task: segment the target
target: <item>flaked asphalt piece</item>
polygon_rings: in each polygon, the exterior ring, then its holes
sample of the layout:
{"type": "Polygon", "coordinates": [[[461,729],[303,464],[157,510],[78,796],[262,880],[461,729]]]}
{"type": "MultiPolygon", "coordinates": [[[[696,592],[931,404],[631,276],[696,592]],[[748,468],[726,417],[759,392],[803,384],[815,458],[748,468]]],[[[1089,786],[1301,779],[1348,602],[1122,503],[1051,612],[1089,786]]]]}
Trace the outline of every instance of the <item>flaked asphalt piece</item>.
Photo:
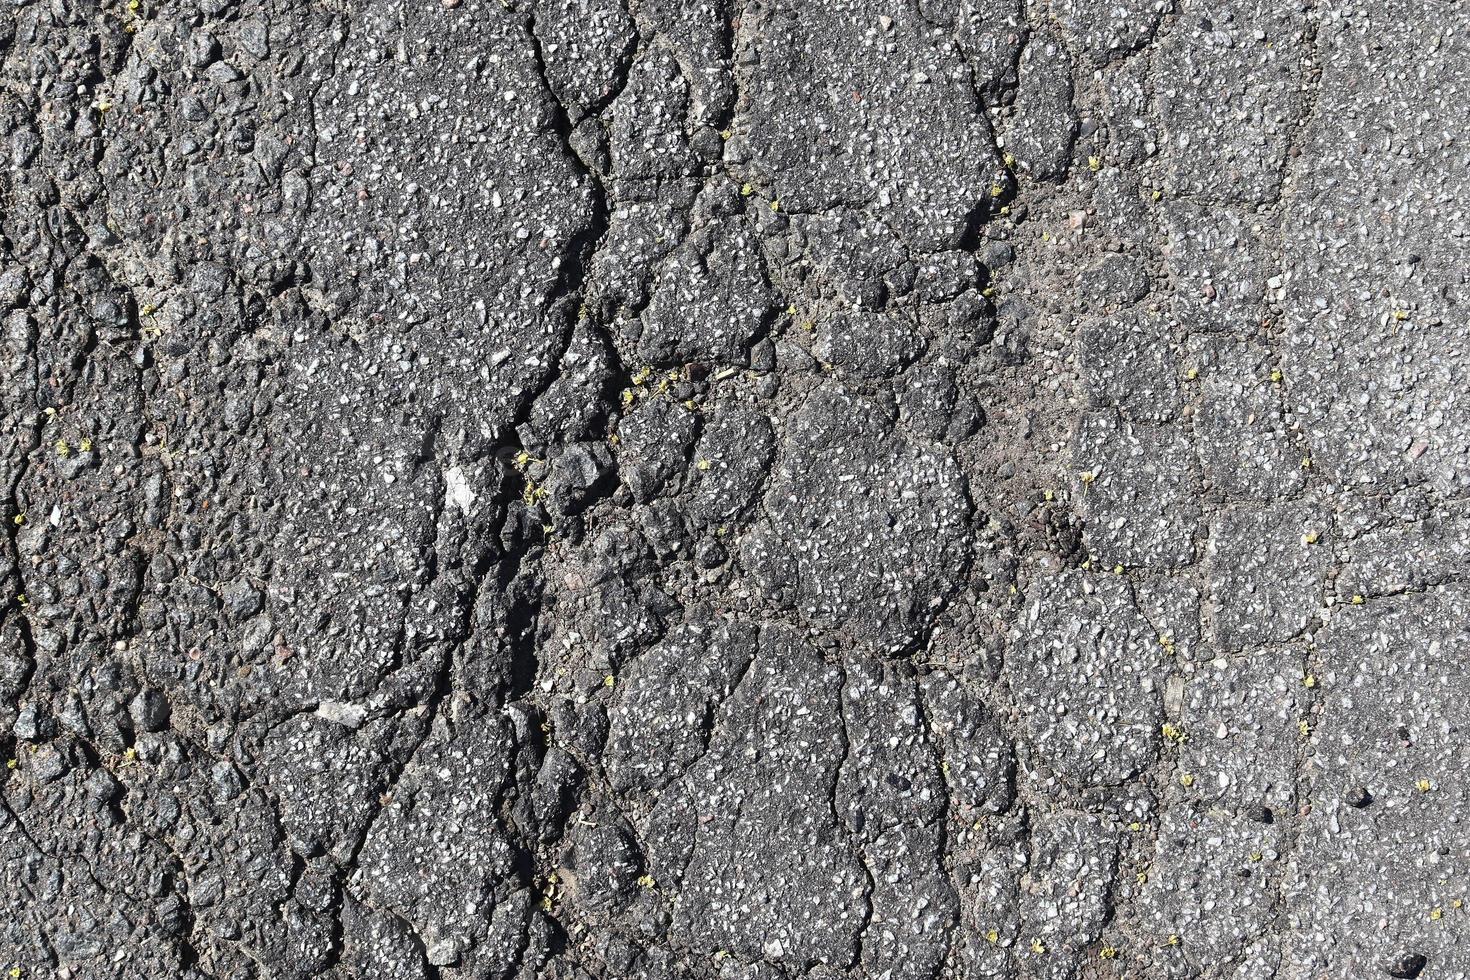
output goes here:
{"type": "Polygon", "coordinates": [[[1470,595],[1465,339],[1470,12],[1407,0],[446,0],[315,4],[300,0],[14,0],[0,17],[0,854],[0,967],[9,977],[811,980],[1295,980],[1470,976],[1464,654],[1470,595]]]}

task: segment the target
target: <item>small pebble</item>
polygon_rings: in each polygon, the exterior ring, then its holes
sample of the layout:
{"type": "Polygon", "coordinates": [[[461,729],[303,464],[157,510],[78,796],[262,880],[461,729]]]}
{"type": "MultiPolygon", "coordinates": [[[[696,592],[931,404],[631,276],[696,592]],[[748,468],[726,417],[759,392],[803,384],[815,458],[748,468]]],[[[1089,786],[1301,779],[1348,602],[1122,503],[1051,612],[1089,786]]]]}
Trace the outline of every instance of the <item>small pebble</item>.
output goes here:
{"type": "Polygon", "coordinates": [[[1390,959],[1385,968],[1389,975],[1396,978],[1406,978],[1410,980],[1419,976],[1427,965],[1427,960],[1424,955],[1412,952],[1404,952],[1390,959]]]}

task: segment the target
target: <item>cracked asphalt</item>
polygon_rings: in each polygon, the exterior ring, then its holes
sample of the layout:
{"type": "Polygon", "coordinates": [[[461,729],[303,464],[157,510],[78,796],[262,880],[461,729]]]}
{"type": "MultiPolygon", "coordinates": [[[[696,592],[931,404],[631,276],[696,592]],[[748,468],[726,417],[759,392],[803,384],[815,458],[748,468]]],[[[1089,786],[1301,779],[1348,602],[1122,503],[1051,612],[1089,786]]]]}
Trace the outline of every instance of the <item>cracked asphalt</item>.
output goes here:
{"type": "Polygon", "coordinates": [[[855,980],[1318,980],[1470,977],[1470,312],[1470,3],[1434,0],[4,0],[0,13],[0,947],[0,968],[20,978],[855,980]]]}

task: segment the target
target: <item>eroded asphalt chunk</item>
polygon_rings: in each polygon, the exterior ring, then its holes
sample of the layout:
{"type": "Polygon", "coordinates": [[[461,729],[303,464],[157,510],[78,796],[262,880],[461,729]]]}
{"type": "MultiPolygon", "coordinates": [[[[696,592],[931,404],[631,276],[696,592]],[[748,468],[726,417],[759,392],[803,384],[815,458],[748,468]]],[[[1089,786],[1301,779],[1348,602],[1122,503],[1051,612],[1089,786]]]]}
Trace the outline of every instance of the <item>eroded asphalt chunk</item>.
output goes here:
{"type": "Polygon", "coordinates": [[[0,19],[0,698],[0,968],[18,978],[886,978],[1286,980],[1470,976],[1466,625],[1470,620],[1470,420],[1464,401],[1470,173],[1459,118],[1470,99],[1470,14],[1461,5],[1359,0],[443,0],[321,4],[297,0],[14,0],[0,19]]]}

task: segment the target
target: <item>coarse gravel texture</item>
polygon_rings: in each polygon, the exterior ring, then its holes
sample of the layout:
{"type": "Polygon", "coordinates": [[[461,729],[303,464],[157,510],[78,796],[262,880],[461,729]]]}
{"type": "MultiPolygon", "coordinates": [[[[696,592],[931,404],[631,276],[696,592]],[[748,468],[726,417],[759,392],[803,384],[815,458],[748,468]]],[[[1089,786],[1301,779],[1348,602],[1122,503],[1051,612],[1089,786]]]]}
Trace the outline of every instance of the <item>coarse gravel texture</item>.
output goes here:
{"type": "Polygon", "coordinates": [[[0,0],[0,954],[8,978],[511,980],[1336,980],[1470,978],[1470,140],[1470,3],[1416,0],[0,0]]]}

